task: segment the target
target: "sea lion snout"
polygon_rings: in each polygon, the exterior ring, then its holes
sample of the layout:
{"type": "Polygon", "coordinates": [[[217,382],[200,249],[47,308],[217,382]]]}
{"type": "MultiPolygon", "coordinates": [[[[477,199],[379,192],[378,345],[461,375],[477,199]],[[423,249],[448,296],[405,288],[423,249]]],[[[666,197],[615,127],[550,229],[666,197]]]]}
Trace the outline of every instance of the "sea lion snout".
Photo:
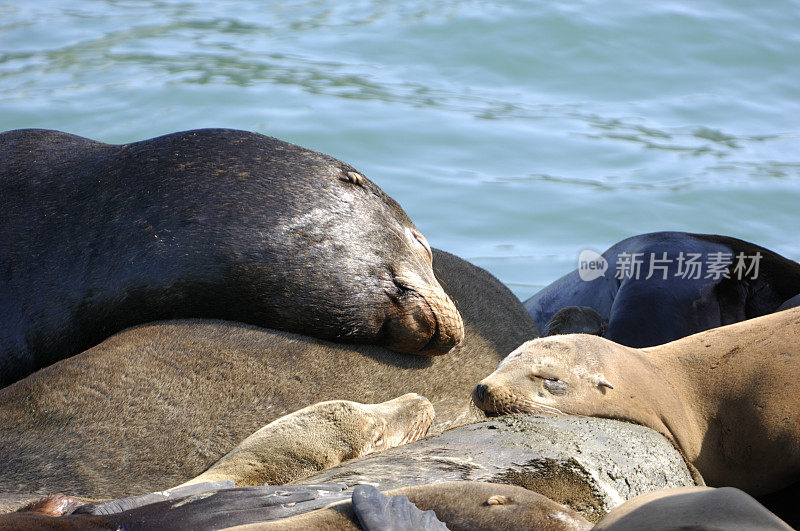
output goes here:
{"type": "Polygon", "coordinates": [[[386,347],[399,352],[422,355],[438,355],[445,354],[462,341],[464,336],[464,326],[461,316],[453,302],[434,278],[426,280],[414,274],[396,275],[393,280],[399,291],[394,296],[395,307],[393,312],[385,322],[384,327],[387,338],[386,347]]]}
{"type": "Polygon", "coordinates": [[[472,396],[473,396],[473,401],[477,404],[483,403],[485,399],[488,388],[485,384],[481,383],[475,386],[472,396]]]}
{"type": "Polygon", "coordinates": [[[472,396],[473,403],[480,409],[490,416],[501,414],[522,413],[531,413],[538,412],[545,407],[535,403],[520,392],[513,390],[507,386],[495,384],[484,380],[473,389],[472,396]]]}
{"type": "Polygon", "coordinates": [[[435,412],[432,404],[427,398],[416,393],[409,393],[383,403],[368,406],[376,417],[384,420],[378,442],[364,451],[364,453],[394,447],[418,440],[426,435],[435,417],[435,412]]]}

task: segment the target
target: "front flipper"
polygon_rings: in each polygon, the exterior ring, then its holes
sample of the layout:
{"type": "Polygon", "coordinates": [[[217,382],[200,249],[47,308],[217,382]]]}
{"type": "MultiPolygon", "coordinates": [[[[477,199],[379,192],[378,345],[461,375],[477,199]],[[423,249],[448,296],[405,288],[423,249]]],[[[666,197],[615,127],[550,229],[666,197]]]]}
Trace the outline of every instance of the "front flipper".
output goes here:
{"type": "Polygon", "coordinates": [[[390,497],[382,493],[372,486],[366,485],[360,485],[353,490],[352,503],[353,509],[364,531],[398,531],[410,529],[428,531],[440,531],[447,530],[446,525],[437,519],[436,515],[433,510],[421,511],[403,495],[390,497]]]}

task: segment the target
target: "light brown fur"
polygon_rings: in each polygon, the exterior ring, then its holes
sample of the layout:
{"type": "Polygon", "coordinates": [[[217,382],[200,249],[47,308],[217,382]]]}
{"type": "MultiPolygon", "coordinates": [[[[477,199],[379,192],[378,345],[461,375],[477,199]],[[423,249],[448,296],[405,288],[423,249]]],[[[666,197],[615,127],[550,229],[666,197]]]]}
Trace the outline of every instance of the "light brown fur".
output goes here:
{"type": "Polygon", "coordinates": [[[434,408],[427,399],[413,392],[379,404],[361,404],[349,401],[330,401],[318,403],[277,419],[250,436],[200,475],[184,484],[232,480],[237,487],[267,484],[278,485],[306,477],[339,464],[344,461],[417,440],[427,432],[434,417],[434,408]]]}
{"type": "Polygon", "coordinates": [[[625,420],[650,427],[668,437],[681,449],[688,461],[698,469],[709,485],[737,487],[755,496],[781,489],[800,478],[800,309],[793,309],[696,334],[661,346],[639,349],[625,347],[599,337],[579,334],[543,338],[525,343],[505,359],[493,374],[483,380],[473,393],[475,403],[488,412],[547,411],[625,420]]]}
{"type": "Polygon", "coordinates": [[[198,475],[254,431],[283,415],[319,401],[344,399],[364,403],[378,403],[412,391],[430,399],[437,412],[433,432],[483,416],[470,403],[469,393],[476,381],[492,371],[508,351],[538,334],[534,323],[518,299],[491,274],[450,254],[434,250],[434,269],[440,282],[457,306],[465,322],[465,340],[445,356],[429,357],[402,355],[376,346],[350,346],[233,323],[189,321],[146,325],[115,335],[94,348],[44,369],[0,391],[0,491],[44,494],[58,492],[90,497],[121,497],[166,489],[198,475]]]}

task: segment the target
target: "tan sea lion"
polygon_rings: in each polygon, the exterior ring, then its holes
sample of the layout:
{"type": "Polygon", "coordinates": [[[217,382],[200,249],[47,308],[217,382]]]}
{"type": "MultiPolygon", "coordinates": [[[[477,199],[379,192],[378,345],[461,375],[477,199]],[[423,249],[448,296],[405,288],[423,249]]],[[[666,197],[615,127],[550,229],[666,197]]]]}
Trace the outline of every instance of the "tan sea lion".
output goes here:
{"type": "Polygon", "coordinates": [[[0,492],[45,494],[57,492],[90,497],[121,497],[167,489],[195,477],[259,428],[284,415],[318,401],[345,399],[363,403],[379,403],[411,391],[430,398],[437,412],[432,432],[484,416],[470,402],[470,392],[476,381],[492,371],[509,351],[537,334],[535,325],[518,299],[491,274],[448,253],[434,250],[434,268],[439,280],[465,319],[465,340],[447,356],[425,357],[404,355],[375,346],[350,346],[233,323],[217,322],[174,322],[146,325],[118,334],[90,350],[46,368],[0,391],[0,492]]]}
{"type": "Polygon", "coordinates": [[[620,505],[600,520],[592,530],[599,531],[629,531],[675,529],[703,531],[765,531],[769,530],[784,531],[793,529],[747,494],[736,488],[683,487],[660,490],[640,495],[620,505]]]}
{"type": "Polygon", "coordinates": [[[302,478],[352,459],[414,441],[426,434],[434,417],[434,408],[426,398],[414,393],[410,393],[386,402],[366,405],[350,401],[330,401],[318,403],[277,419],[251,435],[201,474],[189,481],[185,485],[207,482],[233,481],[236,486],[278,485],[302,478]]]}
{"type": "Polygon", "coordinates": [[[490,413],[534,412],[548,411],[625,420],[652,428],[672,440],[711,486],[734,486],[754,495],[769,493],[791,484],[800,474],[800,307],[710,330],[656,347],[633,349],[596,336],[576,334],[543,338],[525,343],[509,355],[491,375],[481,381],[472,393],[477,406],[490,413]]]}

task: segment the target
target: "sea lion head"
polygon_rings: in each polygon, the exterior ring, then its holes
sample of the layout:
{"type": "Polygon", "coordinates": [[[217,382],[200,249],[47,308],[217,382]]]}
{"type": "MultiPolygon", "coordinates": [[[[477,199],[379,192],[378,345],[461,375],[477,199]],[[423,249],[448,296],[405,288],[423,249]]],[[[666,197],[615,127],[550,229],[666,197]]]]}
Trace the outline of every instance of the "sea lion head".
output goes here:
{"type": "Polygon", "coordinates": [[[321,402],[307,407],[280,419],[275,423],[281,423],[287,436],[296,438],[299,447],[324,449],[324,466],[320,469],[325,469],[345,461],[418,440],[427,434],[435,415],[433,406],[428,399],[415,393],[409,393],[383,403],[365,404],[342,400],[321,402]]]}
{"type": "Polygon", "coordinates": [[[588,334],[600,336],[604,336],[608,327],[608,323],[597,311],[590,307],[586,307],[568,306],[558,311],[550,321],[546,335],[560,335],[574,333],[588,334]]]}
{"type": "Polygon", "coordinates": [[[286,307],[297,307],[300,302],[303,312],[288,312],[286,329],[337,341],[377,344],[402,353],[430,355],[444,354],[463,340],[464,328],[460,314],[435,277],[432,265],[433,255],[427,240],[395,201],[360,173],[341,162],[316,154],[323,159],[323,171],[297,183],[280,209],[286,215],[276,223],[272,237],[277,241],[281,256],[270,263],[280,262],[278,290],[272,288],[271,300],[286,300],[286,307]]]}
{"type": "Polygon", "coordinates": [[[428,399],[415,393],[409,393],[383,403],[367,404],[341,400],[321,402],[300,410],[277,421],[285,431],[285,436],[294,438],[298,448],[306,448],[305,452],[312,452],[301,461],[316,461],[316,469],[324,470],[345,461],[418,440],[427,434],[435,415],[433,406],[428,399]]]}
{"type": "Polygon", "coordinates": [[[351,407],[355,407],[364,412],[364,416],[358,416],[357,420],[361,427],[360,433],[367,435],[361,439],[365,444],[354,444],[358,457],[416,441],[426,435],[435,416],[434,408],[428,399],[415,393],[408,393],[395,399],[376,404],[364,404],[350,403],[351,407]]]}
{"type": "Polygon", "coordinates": [[[472,394],[473,402],[481,409],[490,414],[523,413],[548,413],[583,415],[595,415],[609,399],[609,394],[614,392],[614,373],[608,372],[615,366],[609,362],[614,355],[616,344],[593,335],[571,334],[537,339],[526,342],[511,353],[500,363],[495,371],[476,386],[472,394]]]}

